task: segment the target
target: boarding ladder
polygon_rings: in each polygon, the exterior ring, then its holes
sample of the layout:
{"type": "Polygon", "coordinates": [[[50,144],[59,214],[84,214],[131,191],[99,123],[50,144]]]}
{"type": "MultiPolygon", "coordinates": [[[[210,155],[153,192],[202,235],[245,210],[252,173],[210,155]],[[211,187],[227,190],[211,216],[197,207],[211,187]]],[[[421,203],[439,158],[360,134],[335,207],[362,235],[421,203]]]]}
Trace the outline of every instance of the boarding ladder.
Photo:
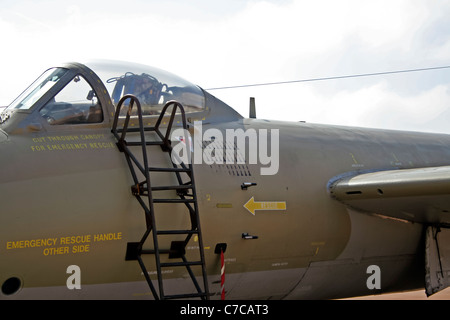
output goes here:
{"type": "MultiPolygon", "coordinates": [[[[111,132],[116,136],[118,149],[125,155],[134,183],[131,187],[132,193],[145,211],[146,230],[139,242],[128,242],[127,247],[126,260],[137,260],[153,295],[156,300],[198,298],[209,300],[209,295],[203,244],[192,162],[186,164],[178,158],[177,165],[172,159],[172,149],[170,137],[177,109],[180,113],[183,129],[188,129],[183,105],[176,101],[170,101],[165,104],[155,125],[156,126],[144,126],[141,104],[134,95],[124,95],[118,103],[111,132]],[[186,230],[172,229],[160,230],[157,226],[156,212],[154,204],[165,203],[168,208],[161,210],[159,214],[170,212],[170,206],[184,204],[187,210],[182,210],[189,214],[190,228],[186,230]],[[164,284],[167,280],[163,278],[165,268],[175,269],[179,267],[185,267],[193,284],[192,292],[184,293],[167,294],[164,290],[164,284]],[[169,155],[168,167],[150,167],[148,161],[148,152],[155,146],[160,148],[169,155]],[[157,186],[151,186],[151,175],[159,173],[175,175],[177,183],[173,185],[157,186]],[[145,254],[154,255],[158,290],[151,279],[147,268],[142,258],[145,254]],[[196,246],[190,247],[190,256],[192,256],[192,250],[197,250],[194,260],[188,261],[186,254],[186,246],[194,235],[197,239],[196,246]],[[120,110],[126,100],[129,100],[128,111],[121,128],[118,128],[120,110]],[[178,241],[172,240],[169,247],[160,248],[159,243],[161,237],[177,237],[178,241]],[[133,127],[129,125],[132,110],[135,105],[137,110],[138,125],[133,127]],[[167,191],[172,189],[177,195],[173,198],[165,198],[157,197],[159,191],[167,191]],[[172,108],[167,124],[165,134],[162,133],[161,123],[167,120],[166,111],[172,108]],[[201,269],[202,286],[197,279],[193,270],[201,269]],[[153,249],[144,248],[149,237],[153,240],[153,249]],[[150,134],[156,136],[156,141],[147,141],[148,132],[155,132],[150,134]],[[135,138],[127,140],[127,133],[139,133],[138,141],[136,141],[136,134],[128,136],[135,138]],[[163,255],[169,255],[164,259],[163,255]]],[[[190,150],[190,140],[186,137],[187,150],[190,150]]],[[[169,242],[165,239],[165,243],[169,242]]]]}

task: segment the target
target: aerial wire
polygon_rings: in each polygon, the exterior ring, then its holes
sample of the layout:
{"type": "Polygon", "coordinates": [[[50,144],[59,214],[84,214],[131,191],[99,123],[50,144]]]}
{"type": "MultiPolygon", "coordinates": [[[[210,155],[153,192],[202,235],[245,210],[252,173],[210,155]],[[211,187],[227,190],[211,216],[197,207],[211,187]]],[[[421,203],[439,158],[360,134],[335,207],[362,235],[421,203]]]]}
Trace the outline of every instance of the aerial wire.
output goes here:
{"type": "Polygon", "coordinates": [[[385,75],[416,72],[446,69],[450,68],[450,66],[440,66],[438,67],[433,67],[413,69],[400,70],[390,71],[371,73],[367,73],[350,75],[346,75],[326,77],[305,79],[287,81],[273,82],[262,83],[250,84],[239,85],[229,86],[210,88],[204,90],[216,90],[229,89],[262,86],[279,85],[286,84],[306,82],[322,81],[329,80],[343,79],[352,78],[364,77],[385,75]]]}

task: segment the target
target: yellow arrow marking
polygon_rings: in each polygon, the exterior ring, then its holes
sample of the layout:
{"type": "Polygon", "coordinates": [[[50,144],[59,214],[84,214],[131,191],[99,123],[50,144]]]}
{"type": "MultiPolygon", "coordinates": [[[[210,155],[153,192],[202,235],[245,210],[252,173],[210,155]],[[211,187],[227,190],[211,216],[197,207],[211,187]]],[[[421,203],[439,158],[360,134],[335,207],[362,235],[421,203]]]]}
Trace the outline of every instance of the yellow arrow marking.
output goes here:
{"type": "Polygon", "coordinates": [[[254,215],[256,210],[286,210],[286,202],[264,201],[259,202],[261,201],[256,202],[254,201],[254,197],[252,197],[244,206],[248,211],[254,215]]]}

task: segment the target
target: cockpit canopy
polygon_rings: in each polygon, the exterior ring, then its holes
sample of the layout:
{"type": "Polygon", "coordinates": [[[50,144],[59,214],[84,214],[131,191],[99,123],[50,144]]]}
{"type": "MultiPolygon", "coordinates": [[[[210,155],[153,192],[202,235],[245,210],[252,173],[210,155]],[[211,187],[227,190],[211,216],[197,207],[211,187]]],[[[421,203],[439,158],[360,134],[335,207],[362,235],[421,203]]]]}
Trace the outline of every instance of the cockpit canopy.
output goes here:
{"type": "Polygon", "coordinates": [[[141,103],[144,115],[150,115],[159,114],[165,103],[171,100],[175,100],[179,102],[184,106],[186,113],[203,111],[205,107],[205,98],[203,92],[200,88],[177,76],[160,69],[139,64],[114,62],[110,63],[102,61],[87,63],[86,65],[96,72],[105,85],[112,99],[113,104],[117,105],[121,97],[127,94],[135,95],[141,103]]]}

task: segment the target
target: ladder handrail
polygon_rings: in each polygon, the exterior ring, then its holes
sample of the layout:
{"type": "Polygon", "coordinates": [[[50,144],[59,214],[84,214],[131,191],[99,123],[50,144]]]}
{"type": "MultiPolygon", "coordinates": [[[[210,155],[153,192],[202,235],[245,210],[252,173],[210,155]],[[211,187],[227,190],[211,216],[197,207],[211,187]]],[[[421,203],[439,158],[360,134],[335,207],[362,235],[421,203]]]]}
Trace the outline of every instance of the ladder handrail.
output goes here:
{"type": "MultiPolygon", "coordinates": [[[[112,128],[112,131],[118,140],[124,141],[125,137],[125,133],[128,129],[129,121],[131,117],[131,113],[135,101],[138,109],[138,119],[142,120],[142,108],[140,102],[136,96],[131,94],[127,94],[122,97],[119,101],[117,105],[112,128]],[[122,135],[119,137],[117,129],[118,122],[121,108],[124,102],[130,98],[130,104],[128,107],[128,111],[126,115],[124,125],[122,129],[122,135]]],[[[176,115],[177,108],[180,109],[182,123],[183,129],[188,129],[185,112],[184,108],[182,104],[175,100],[169,100],[164,106],[160,114],[154,127],[156,131],[167,147],[169,145],[168,141],[170,141],[170,134],[174,119],[176,115]],[[172,104],[175,106],[172,110],[168,124],[165,136],[163,136],[159,130],[162,121],[168,108],[172,104]]]]}

